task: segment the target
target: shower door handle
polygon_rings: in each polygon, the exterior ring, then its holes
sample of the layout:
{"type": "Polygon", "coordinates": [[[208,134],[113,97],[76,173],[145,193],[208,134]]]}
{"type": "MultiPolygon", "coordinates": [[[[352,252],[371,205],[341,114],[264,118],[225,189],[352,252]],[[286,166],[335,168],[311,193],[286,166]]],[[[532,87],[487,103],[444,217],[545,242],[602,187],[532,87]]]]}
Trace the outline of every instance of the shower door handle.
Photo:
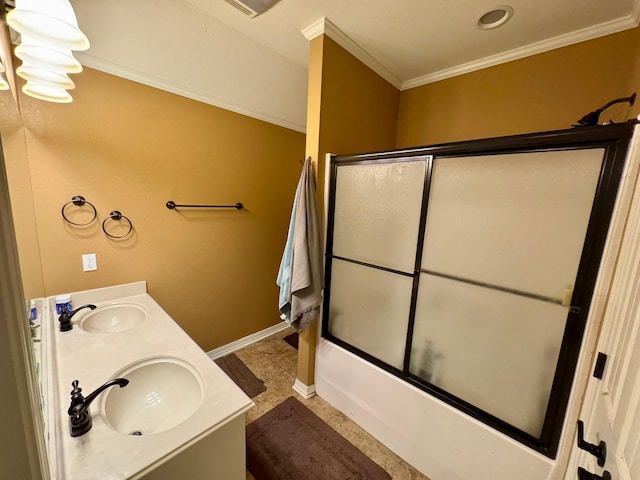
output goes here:
{"type": "Polygon", "coordinates": [[[596,457],[598,466],[603,467],[606,461],[606,444],[603,440],[597,445],[589,443],[584,440],[584,424],[580,419],[577,424],[578,428],[577,435],[577,447],[581,449],[586,451],[592,455],[596,457]]]}
{"type": "Polygon", "coordinates": [[[602,476],[592,473],[588,471],[581,467],[578,467],[578,480],[612,480],[611,473],[606,470],[604,471],[602,476]]]}

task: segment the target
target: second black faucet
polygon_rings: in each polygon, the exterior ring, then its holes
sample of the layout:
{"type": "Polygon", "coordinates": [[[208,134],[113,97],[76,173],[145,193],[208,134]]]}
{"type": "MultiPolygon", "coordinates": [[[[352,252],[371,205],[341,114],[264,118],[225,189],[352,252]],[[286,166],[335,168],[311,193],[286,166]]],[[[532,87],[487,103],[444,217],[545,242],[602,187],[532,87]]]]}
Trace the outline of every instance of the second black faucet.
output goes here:
{"type": "Polygon", "coordinates": [[[70,312],[67,311],[66,305],[62,306],[62,310],[58,320],[59,322],[59,328],[61,332],[72,330],[73,326],[71,322],[71,318],[79,311],[86,308],[93,310],[97,308],[96,305],[91,304],[87,304],[81,306],[70,312]]]}

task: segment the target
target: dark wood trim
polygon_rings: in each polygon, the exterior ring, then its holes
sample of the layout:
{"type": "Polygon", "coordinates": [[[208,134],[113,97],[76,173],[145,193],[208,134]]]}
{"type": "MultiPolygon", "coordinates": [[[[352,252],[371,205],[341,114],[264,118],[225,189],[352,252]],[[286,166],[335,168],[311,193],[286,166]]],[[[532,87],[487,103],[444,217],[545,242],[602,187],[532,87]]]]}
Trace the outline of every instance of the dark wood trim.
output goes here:
{"type": "Polygon", "coordinates": [[[333,161],[340,163],[374,160],[389,160],[397,158],[407,159],[414,156],[431,155],[440,157],[447,156],[464,156],[533,151],[556,150],[560,148],[584,148],[590,144],[604,144],[631,136],[634,126],[639,123],[636,119],[623,123],[603,126],[583,127],[561,130],[473,140],[423,146],[397,150],[337,155],[332,157],[333,161]]]}

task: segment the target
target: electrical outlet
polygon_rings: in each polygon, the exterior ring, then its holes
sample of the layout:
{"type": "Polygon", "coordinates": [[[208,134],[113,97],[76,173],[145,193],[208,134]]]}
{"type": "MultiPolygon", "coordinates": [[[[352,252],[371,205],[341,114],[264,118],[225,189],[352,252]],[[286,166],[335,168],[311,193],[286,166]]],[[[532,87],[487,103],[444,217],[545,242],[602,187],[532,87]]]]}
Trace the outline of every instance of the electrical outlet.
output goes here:
{"type": "Polygon", "coordinates": [[[83,254],[82,256],[83,266],[83,270],[86,271],[93,271],[97,270],[97,261],[96,254],[83,254]]]}

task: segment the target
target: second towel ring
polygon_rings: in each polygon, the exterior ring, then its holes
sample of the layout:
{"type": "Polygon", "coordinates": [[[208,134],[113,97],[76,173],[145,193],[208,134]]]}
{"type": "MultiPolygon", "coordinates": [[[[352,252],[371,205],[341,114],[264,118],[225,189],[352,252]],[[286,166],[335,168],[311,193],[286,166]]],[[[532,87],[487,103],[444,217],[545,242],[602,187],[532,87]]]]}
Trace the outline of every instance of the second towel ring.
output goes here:
{"type": "Polygon", "coordinates": [[[97,211],[94,205],[86,200],[83,196],[77,195],[72,197],[71,201],[64,204],[61,210],[62,218],[68,223],[77,226],[86,226],[92,223],[97,217],[97,211]],[[93,211],[93,216],[88,222],[84,223],[79,223],[71,221],[65,214],[65,210],[67,206],[72,204],[76,206],[81,207],[85,205],[89,205],[93,211]]]}
{"type": "Polygon", "coordinates": [[[126,237],[132,232],[133,228],[132,222],[128,217],[124,216],[121,212],[116,210],[111,212],[107,218],[103,221],[102,225],[102,229],[105,234],[111,238],[117,239],[121,239],[126,237]],[[127,232],[123,235],[114,235],[109,233],[106,228],[106,223],[110,220],[119,221],[124,219],[129,224],[129,228],[127,232]]]}

